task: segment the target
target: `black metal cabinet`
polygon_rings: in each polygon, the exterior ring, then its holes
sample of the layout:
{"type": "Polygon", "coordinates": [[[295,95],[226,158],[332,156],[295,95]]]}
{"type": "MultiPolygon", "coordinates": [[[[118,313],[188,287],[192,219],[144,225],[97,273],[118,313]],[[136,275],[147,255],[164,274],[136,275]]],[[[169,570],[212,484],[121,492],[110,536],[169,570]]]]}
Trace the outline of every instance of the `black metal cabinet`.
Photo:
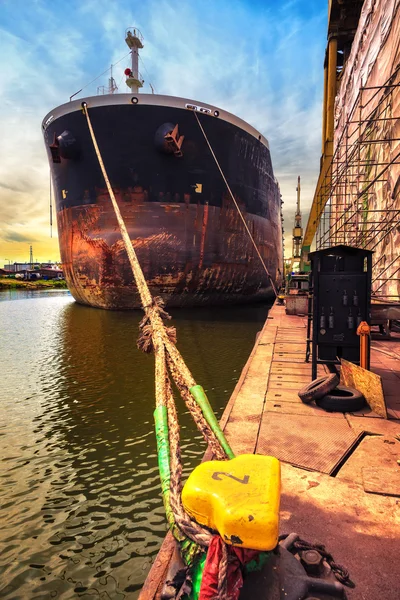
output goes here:
{"type": "Polygon", "coordinates": [[[312,376],[314,380],[317,375],[317,364],[337,364],[341,358],[358,364],[360,359],[360,342],[356,332],[358,326],[361,321],[370,322],[371,289],[372,251],[341,245],[310,253],[313,299],[312,318],[313,322],[312,335],[312,376]]]}

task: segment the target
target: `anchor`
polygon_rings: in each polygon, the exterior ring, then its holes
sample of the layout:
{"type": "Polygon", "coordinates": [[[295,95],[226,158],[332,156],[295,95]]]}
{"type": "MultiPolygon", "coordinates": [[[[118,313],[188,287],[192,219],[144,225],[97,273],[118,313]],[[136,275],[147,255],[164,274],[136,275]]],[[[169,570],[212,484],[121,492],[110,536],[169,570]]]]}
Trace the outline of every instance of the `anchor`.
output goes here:
{"type": "Polygon", "coordinates": [[[182,157],[183,153],[181,149],[184,140],[184,136],[179,136],[179,128],[177,123],[173,130],[165,135],[164,138],[168,146],[176,157],[182,157]]]}

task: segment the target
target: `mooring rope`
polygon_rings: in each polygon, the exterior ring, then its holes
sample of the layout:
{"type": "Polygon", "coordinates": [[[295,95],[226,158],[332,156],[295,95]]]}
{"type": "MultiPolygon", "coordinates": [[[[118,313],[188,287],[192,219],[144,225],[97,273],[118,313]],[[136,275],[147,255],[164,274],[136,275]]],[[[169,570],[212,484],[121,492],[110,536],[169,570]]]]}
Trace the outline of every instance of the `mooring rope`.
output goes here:
{"type": "Polygon", "coordinates": [[[166,327],[162,320],[171,318],[164,309],[162,299],[157,297],[153,299],[128,233],[108,177],[96,139],[89,115],[87,104],[83,102],[82,106],[100,167],[108,190],[137,287],[145,314],[140,324],[141,334],[138,341],[138,347],[146,352],[155,352],[156,409],[167,409],[169,444],[170,478],[169,496],[168,500],[177,526],[188,538],[203,548],[209,545],[212,535],[209,530],[200,526],[186,513],[181,502],[182,478],[182,469],[179,439],[179,426],[168,369],[190,412],[197,426],[216,458],[224,459],[234,456],[221,431],[212,426],[212,421],[190,391],[197,386],[192,375],[175,345],[176,339],[176,331],[174,327],[166,327]]]}
{"type": "Polygon", "coordinates": [[[226,458],[226,454],[214,434],[210,437],[210,429],[208,425],[202,417],[202,413],[201,409],[195,401],[187,386],[176,367],[176,365],[167,353],[167,362],[168,368],[179,391],[188,409],[195,421],[198,429],[203,436],[215,457],[219,460],[223,460],[226,458]]]}
{"type": "Polygon", "coordinates": [[[175,477],[171,477],[170,492],[170,502],[178,527],[193,541],[203,547],[208,547],[212,538],[212,533],[197,524],[186,512],[183,507],[181,499],[182,485],[182,464],[181,455],[179,426],[173,394],[169,377],[166,384],[167,396],[166,400],[168,412],[169,438],[170,448],[170,466],[171,472],[175,477]]]}
{"type": "Polygon", "coordinates": [[[218,579],[218,600],[227,600],[228,596],[228,565],[229,561],[227,544],[223,542],[222,547],[222,554],[221,559],[219,564],[218,579]]]}
{"type": "Polygon", "coordinates": [[[233,202],[237,210],[246,230],[253,245],[264,269],[270,283],[276,297],[278,294],[276,287],[274,283],[271,275],[262,257],[252,234],[250,231],[238,204],[231,190],[231,189],[212,147],[196,112],[194,114],[208,146],[218,168],[233,202]]]}

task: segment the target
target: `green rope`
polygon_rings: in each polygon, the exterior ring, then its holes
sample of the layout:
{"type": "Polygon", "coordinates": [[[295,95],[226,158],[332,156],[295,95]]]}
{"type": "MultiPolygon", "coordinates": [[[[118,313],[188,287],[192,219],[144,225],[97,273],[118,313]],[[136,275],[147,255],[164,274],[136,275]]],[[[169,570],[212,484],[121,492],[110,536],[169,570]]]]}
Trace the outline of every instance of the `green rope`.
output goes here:
{"type": "Polygon", "coordinates": [[[208,424],[212,430],[221,446],[229,459],[233,459],[235,456],[217,420],[204,390],[201,385],[195,385],[189,390],[198,405],[199,405],[208,424]]]}
{"type": "Polygon", "coordinates": [[[201,548],[182,533],[176,524],[170,504],[170,458],[168,426],[168,414],[166,406],[157,406],[154,412],[155,429],[157,442],[158,463],[164,507],[169,528],[180,546],[181,554],[184,561],[187,566],[192,566],[196,557],[203,552],[201,548]]]}
{"type": "Polygon", "coordinates": [[[192,570],[192,590],[189,596],[189,600],[198,600],[200,593],[202,579],[206,560],[207,554],[205,553],[198,557],[195,561],[192,570]]]}

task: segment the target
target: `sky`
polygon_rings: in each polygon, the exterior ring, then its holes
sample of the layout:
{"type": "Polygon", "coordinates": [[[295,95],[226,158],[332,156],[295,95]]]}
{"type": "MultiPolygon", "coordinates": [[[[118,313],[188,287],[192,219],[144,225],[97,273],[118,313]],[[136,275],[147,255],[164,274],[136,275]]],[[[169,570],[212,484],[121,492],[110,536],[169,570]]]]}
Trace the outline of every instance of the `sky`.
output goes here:
{"type": "Polygon", "coordinates": [[[323,0],[90,0],[0,0],[0,265],[29,260],[29,245],[33,246],[34,259],[40,262],[59,259],[55,213],[53,217],[53,237],[50,237],[49,212],[49,168],[41,131],[41,120],[53,108],[68,101],[72,94],[84,87],[77,98],[96,94],[98,85],[107,85],[109,73],[94,79],[115,63],[113,74],[121,92],[128,92],[122,72],[130,63],[124,37],[126,27],[137,26],[145,38],[139,68],[145,80],[143,92],[150,92],[149,82],[157,93],[186,97],[218,106],[239,116],[263,133],[269,141],[275,175],[279,182],[284,203],[286,255],[291,255],[291,236],[296,198],[297,175],[301,176],[303,224],[305,228],[319,169],[321,142],[323,67],[327,25],[327,2],[323,0]]]}

